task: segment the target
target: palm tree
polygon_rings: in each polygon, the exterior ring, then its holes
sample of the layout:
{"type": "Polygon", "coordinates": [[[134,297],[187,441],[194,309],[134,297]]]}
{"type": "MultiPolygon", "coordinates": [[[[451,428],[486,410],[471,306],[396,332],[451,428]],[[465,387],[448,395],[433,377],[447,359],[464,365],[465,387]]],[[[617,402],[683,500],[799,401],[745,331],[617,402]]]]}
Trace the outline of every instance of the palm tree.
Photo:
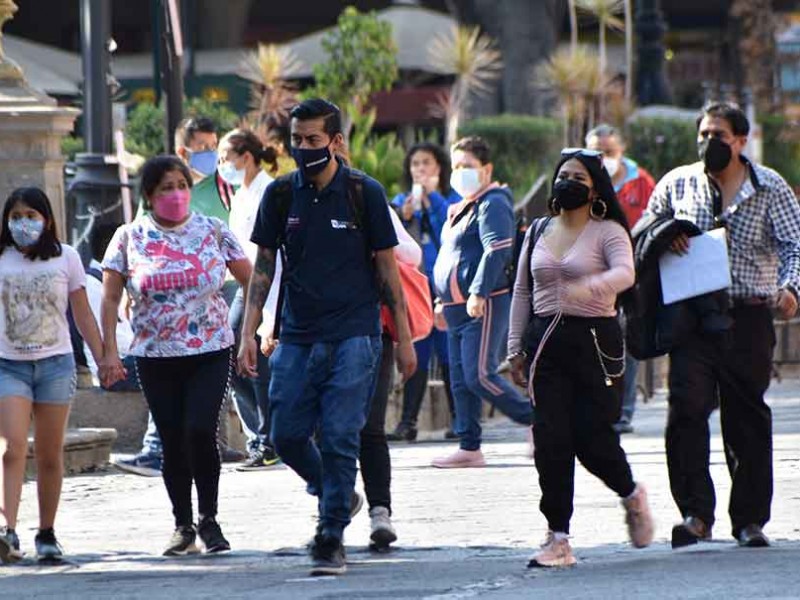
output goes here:
{"type": "Polygon", "coordinates": [[[260,44],[257,50],[245,56],[241,66],[240,75],[251,82],[251,95],[250,106],[252,110],[250,117],[256,122],[257,126],[272,129],[287,119],[289,111],[297,100],[297,89],[285,81],[297,73],[302,63],[288,48],[280,48],[273,44],[260,44]]]}
{"type": "Polygon", "coordinates": [[[562,111],[564,146],[582,145],[582,137],[585,129],[593,127],[595,118],[594,111],[595,102],[603,86],[603,80],[600,75],[598,54],[584,47],[578,47],[576,51],[559,50],[554,53],[549,60],[537,67],[534,77],[534,83],[551,87],[556,91],[562,111]]]}
{"type": "Polygon", "coordinates": [[[448,34],[435,37],[428,46],[429,63],[433,69],[442,73],[455,74],[455,80],[448,93],[440,99],[439,111],[446,119],[446,139],[448,143],[455,141],[459,124],[468,106],[472,96],[481,96],[490,93],[492,89],[491,84],[500,77],[503,65],[500,51],[496,48],[494,40],[489,36],[481,33],[479,27],[471,27],[457,26],[448,34]]]}

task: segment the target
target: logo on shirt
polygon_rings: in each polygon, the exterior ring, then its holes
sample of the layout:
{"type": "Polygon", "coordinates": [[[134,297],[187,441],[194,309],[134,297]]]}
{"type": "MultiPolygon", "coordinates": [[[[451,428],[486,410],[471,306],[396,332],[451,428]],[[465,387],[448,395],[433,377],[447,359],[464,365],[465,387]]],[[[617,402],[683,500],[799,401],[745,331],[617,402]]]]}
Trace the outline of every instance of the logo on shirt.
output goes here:
{"type": "Polygon", "coordinates": [[[344,221],[335,219],[331,219],[331,225],[333,229],[345,230],[348,229],[355,229],[357,228],[354,222],[348,221],[344,221]]]}

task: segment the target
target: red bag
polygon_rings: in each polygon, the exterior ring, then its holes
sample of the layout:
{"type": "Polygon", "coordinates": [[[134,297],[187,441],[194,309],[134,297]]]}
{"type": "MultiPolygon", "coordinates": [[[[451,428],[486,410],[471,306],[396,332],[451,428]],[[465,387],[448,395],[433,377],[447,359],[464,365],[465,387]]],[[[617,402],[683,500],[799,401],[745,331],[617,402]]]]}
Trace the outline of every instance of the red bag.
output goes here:
{"type": "MultiPolygon", "coordinates": [[[[406,301],[407,311],[412,340],[414,342],[427,338],[433,327],[433,315],[432,302],[428,277],[415,267],[398,261],[398,268],[402,287],[406,301]]],[[[388,307],[384,305],[381,309],[381,321],[385,332],[389,334],[394,341],[398,341],[394,319],[388,307]]]]}

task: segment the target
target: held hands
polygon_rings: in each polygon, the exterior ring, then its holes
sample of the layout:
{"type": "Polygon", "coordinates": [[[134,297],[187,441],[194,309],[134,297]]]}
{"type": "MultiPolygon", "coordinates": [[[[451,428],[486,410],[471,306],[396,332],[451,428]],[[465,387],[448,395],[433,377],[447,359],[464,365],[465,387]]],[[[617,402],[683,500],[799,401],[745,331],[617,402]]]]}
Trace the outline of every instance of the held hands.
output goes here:
{"type": "Polygon", "coordinates": [[[798,305],[797,299],[792,292],[786,289],[780,289],[775,297],[774,309],[776,314],[780,319],[787,320],[791,319],[797,313],[798,305]]]}
{"type": "Polygon", "coordinates": [[[471,293],[467,302],[466,310],[469,316],[473,318],[481,318],[484,316],[486,299],[471,293]]]}
{"type": "Polygon", "coordinates": [[[448,327],[444,315],[444,307],[441,303],[437,302],[434,306],[434,327],[439,331],[447,331],[448,327]]]}
{"type": "Polygon", "coordinates": [[[510,358],[511,374],[514,383],[520,387],[527,388],[528,384],[528,376],[526,372],[526,361],[525,356],[521,354],[518,354],[510,358]]]}
{"type": "Polygon", "coordinates": [[[127,375],[127,371],[123,365],[118,355],[107,355],[102,358],[98,364],[98,377],[101,383],[104,388],[109,388],[119,381],[126,379],[127,375]]]}

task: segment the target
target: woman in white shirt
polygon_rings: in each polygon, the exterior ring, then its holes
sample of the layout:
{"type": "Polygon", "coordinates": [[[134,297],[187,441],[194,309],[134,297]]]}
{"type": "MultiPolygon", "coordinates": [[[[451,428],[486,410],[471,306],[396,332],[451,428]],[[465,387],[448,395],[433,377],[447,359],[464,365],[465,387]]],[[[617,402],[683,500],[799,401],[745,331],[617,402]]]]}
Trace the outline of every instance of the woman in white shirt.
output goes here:
{"type": "MultiPolygon", "coordinates": [[[[239,187],[231,203],[229,226],[243,248],[251,263],[255,263],[257,247],[250,239],[259,206],[266,187],[273,180],[262,167],[263,163],[269,164],[273,173],[277,167],[277,153],[274,148],[265,146],[254,132],[244,129],[235,129],[224,136],[219,145],[220,164],[219,175],[229,183],[239,187]]],[[[269,439],[270,422],[269,413],[269,360],[259,353],[257,366],[258,374],[255,378],[234,374],[232,380],[234,402],[247,439],[249,459],[237,469],[241,471],[263,470],[276,465],[280,460],[269,439]]],[[[228,322],[235,334],[238,346],[244,313],[244,289],[240,287],[235,296],[230,308],[228,322]]],[[[280,278],[280,261],[277,262],[276,281],[280,278]]]]}

